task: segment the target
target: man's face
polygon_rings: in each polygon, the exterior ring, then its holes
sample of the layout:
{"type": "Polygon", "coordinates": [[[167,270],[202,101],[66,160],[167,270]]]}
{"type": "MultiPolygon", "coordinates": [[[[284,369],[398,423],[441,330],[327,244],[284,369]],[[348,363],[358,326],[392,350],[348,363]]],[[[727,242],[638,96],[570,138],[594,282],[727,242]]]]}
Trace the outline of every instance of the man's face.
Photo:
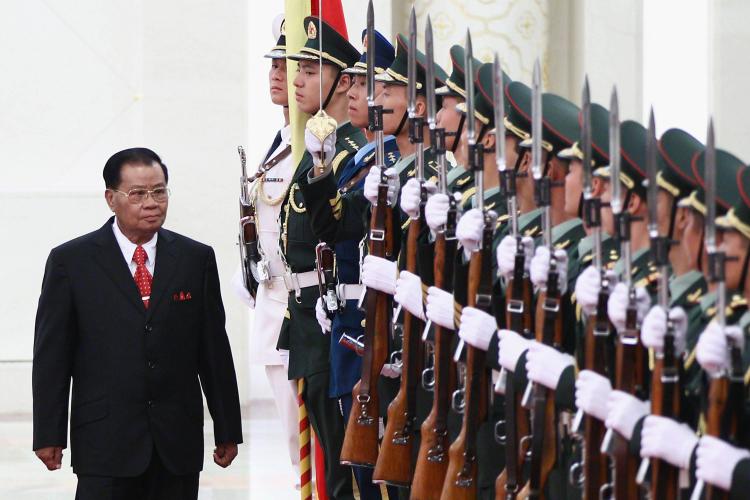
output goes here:
{"type": "MultiPolygon", "coordinates": [[[[382,105],[385,110],[393,110],[393,112],[384,114],[383,119],[383,133],[386,135],[395,135],[407,109],[407,87],[404,85],[389,84],[384,86],[382,93],[376,99],[376,104],[382,105]]],[[[408,131],[408,127],[404,125],[400,132],[408,131]]]]}
{"type": "MultiPolygon", "coordinates": [[[[442,105],[436,116],[436,127],[445,129],[446,133],[457,132],[461,117],[460,113],[456,109],[457,104],[465,101],[463,99],[453,96],[444,96],[442,100],[442,105]]],[[[450,136],[446,135],[446,150],[453,150],[456,142],[460,139],[454,135],[450,136]]]]}
{"type": "Polygon", "coordinates": [[[159,164],[155,162],[151,165],[135,164],[124,164],[120,173],[120,183],[116,190],[106,190],[105,195],[108,204],[117,217],[121,229],[129,238],[136,237],[150,238],[164,224],[167,214],[168,200],[159,203],[155,201],[152,195],[148,195],[139,203],[131,203],[128,196],[124,194],[136,189],[152,190],[158,188],[166,188],[166,183],[163,171],[159,164]]]}
{"type": "MultiPolygon", "coordinates": [[[[459,141],[455,156],[458,164],[468,167],[468,126],[464,126],[459,141]]],[[[482,127],[482,124],[479,120],[475,119],[475,133],[478,134],[482,127]]],[[[455,114],[460,117],[460,112],[455,109],[455,114]]]]}
{"type": "Polygon", "coordinates": [[[510,134],[506,134],[505,139],[505,151],[506,163],[507,167],[511,169],[515,168],[518,157],[517,149],[518,145],[518,138],[514,135],[510,134]]]}
{"type": "Polygon", "coordinates": [[[663,189],[659,189],[657,193],[657,211],[658,229],[661,236],[668,236],[669,229],[671,218],[671,212],[674,201],[673,196],[663,189]]]}
{"type": "Polygon", "coordinates": [[[750,251],[750,241],[743,235],[739,232],[734,230],[716,231],[722,234],[722,242],[719,248],[724,251],[727,257],[725,272],[727,289],[732,290],[745,290],[745,283],[739,283],[742,276],[742,266],[745,264],[747,252],[750,251]]]}
{"type": "Polygon", "coordinates": [[[570,161],[568,173],[565,177],[565,187],[564,185],[565,196],[564,211],[567,216],[578,217],[580,201],[583,191],[583,165],[581,159],[574,158],[570,161]]]}
{"type": "MultiPolygon", "coordinates": [[[[548,176],[555,185],[560,184],[564,184],[559,187],[553,186],[551,190],[551,206],[554,211],[564,210],[568,199],[571,195],[564,188],[565,180],[569,171],[570,161],[560,158],[554,153],[549,162],[548,176]]],[[[578,216],[577,213],[573,215],[578,216]]]]}
{"type": "Polygon", "coordinates": [[[602,209],[601,217],[602,229],[611,236],[614,236],[615,232],[614,221],[614,217],[609,204],[612,199],[612,193],[609,185],[610,181],[602,178],[599,178],[603,185],[600,198],[602,203],[607,205],[607,210],[602,209]]]}
{"type": "MultiPolygon", "coordinates": [[[[352,125],[358,128],[364,128],[368,126],[369,122],[367,96],[367,81],[365,76],[358,75],[354,77],[352,85],[347,92],[348,102],[348,114],[352,125]]],[[[382,91],[384,87],[383,82],[375,82],[375,94],[376,98],[382,91]]]]}
{"type": "MultiPolygon", "coordinates": [[[[319,75],[320,67],[317,61],[310,61],[303,60],[299,61],[297,73],[294,79],[295,93],[295,99],[300,110],[309,114],[314,114],[320,109],[320,88],[319,75]]],[[[335,71],[333,67],[327,64],[323,64],[323,99],[325,100],[330,90],[335,75],[335,71]]]]}
{"type": "Polygon", "coordinates": [[[286,69],[286,59],[280,58],[275,58],[271,60],[271,67],[269,71],[269,87],[271,100],[275,105],[288,106],[287,78],[286,69]]]}
{"type": "MultiPolygon", "coordinates": [[[[704,217],[698,212],[692,209],[687,209],[686,222],[686,226],[682,236],[679,240],[679,244],[682,248],[682,252],[686,257],[690,259],[689,268],[697,268],[699,255],[703,254],[701,261],[705,267],[706,257],[704,253],[703,237],[704,229],[704,217]]],[[[698,270],[703,271],[703,269],[698,270]]]]}

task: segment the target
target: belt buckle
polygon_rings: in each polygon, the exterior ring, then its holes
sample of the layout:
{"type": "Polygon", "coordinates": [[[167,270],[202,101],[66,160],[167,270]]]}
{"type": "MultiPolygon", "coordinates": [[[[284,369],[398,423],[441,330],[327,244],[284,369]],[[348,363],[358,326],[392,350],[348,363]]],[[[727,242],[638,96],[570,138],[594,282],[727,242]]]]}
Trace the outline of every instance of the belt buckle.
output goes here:
{"type": "Polygon", "coordinates": [[[256,267],[257,279],[260,284],[266,284],[270,282],[270,267],[269,263],[266,259],[262,259],[257,262],[256,267]]]}

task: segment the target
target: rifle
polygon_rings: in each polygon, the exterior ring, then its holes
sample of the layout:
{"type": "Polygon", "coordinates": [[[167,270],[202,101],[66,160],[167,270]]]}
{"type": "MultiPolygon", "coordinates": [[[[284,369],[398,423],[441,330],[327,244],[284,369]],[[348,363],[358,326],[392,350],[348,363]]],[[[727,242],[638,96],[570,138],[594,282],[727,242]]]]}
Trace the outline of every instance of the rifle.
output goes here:
{"type": "Polygon", "coordinates": [[[238,145],[238,151],[241,163],[240,193],[239,202],[240,215],[239,226],[239,247],[240,251],[241,267],[243,275],[243,282],[248,290],[252,293],[254,280],[251,268],[251,262],[257,262],[259,258],[258,249],[258,241],[255,212],[255,208],[250,198],[249,187],[253,179],[249,178],[247,174],[246,155],[243,147],[238,145]]]}
{"type": "MultiPolygon", "coordinates": [[[[639,340],[639,326],[637,320],[635,289],[632,280],[632,256],[630,242],[630,225],[634,218],[624,209],[621,197],[620,164],[620,132],[617,94],[615,88],[612,93],[610,109],[610,129],[609,133],[610,145],[611,179],[610,184],[612,195],[611,206],[624,266],[622,278],[628,289],[628,303],[626,315],[625,331],[620,334],[616,347],[615,362],[615,389],[634,394],[643,391],[645,352],[639,340]]],[[[601,451],[610,455],[614,461],[614,484],[609,483],[603,487],[605,491],[614,490],[614,494],[617,499],[638,499],[638,490],[636,479],[638,466],[636,457],[629,452],[627,440],[620,434],[608,429],[602,442],[601,451]]]]}
{"type": "MultiPolygon", "coordinates": [[[[513,168],[507,169],[504,145],[505,130],[504,119],[504,89],[501,66],[496,52],[493,64],[493,94],[496,134],[496,162],[499,172],[501,189],[507,202],[510,219],[510,233],[517,241],[513,277],[507,282],[506,321],[509,329],[516,331],[529,338],[533,329],[533,317],[531,310],[533,287],[528,275],[525,271],[525,253],[518,230],[518,219],[516,189],[516,173],[513,168]]],[[[495,500],[514,500],[522,482],[522,469],[526,453],[519,441],[529,435],[529,412],[521,405],[522,391],[514,384],[513,377],[501,372],[500,382],[505,377],[505,402],[504,419],[497,422],[495,428],[495,438],[498,443],[505,446],[506,466],[495,482],[495,500]]]]}
{"type": "MultiPolygon", "coordinates": [[[[434,362],[432,378],[432,389],[434,396],[431,410],[421,426],[421,441],[411,488],[411,500],[439,500],[448,467],[448,459],[447,452],[450,445],[447,424],[452,390],[456,383],[450,349],[453,333],[438,325],[433,325],[434,329],[432,339],[434,354],[434,362]]],[[[432,147],[438,163],[438,190],[443,194],[448,194],[445,137],[445,129],[436,127],[436,108],[434,70],[434,50],[431,20],[428,14],[425,37],[426,51],[426,79],[427,115],[432,147]]],[[[434,286],[447,291],[452,291],[452,268],[457,248],[457,241],[455,236],[457,213],[455,197],[449,197],[450,203],[445,227],[438,230],[435,239],[434,272],[434,286]]],[[[427,343],[431,325],[428,321],[422,339],[427,343]]]]}
{"type": "Polygon", "coordinates": [[[339,309],[339,300],[336,291],[335,260],[335,255],[332,249],[324,242],[320,242],[316,247],[316,268],[319,285],[319,294],[326,312],[331,320],[335,314],[339,309]]]}
{"type": "MultiPolygon", "coordinates": [[[[584,363],[585,368],[604,376],[610,375],[607,364],[609,340],[611,329],[607,311],[607,305],[610,293],[609,282],[602,260],[601,199],[592,196],[592,159],[590,107],[591,107],[589,85],[586,76],[582,97],[582,122],[581,141],[583,152],[583,215],[586,226],[591,229],[594,242],[593,255],[593,264],[600,274],[601,286],[598,296],[596,314],[586,320],[584,363]]],[[[606,429],[603,422],[579,410],[576,415],[573,425],[573,432],[582,438],[582,460],[572,465],[570,471],[570,483],[583,486],[583,498],[587,500],[599,499],[601,489],[608,481],[608,469],[607,456],[599,450],[606,429]]]]}
{"type": "MultiPolygon", "coordinates": [[[[535,323],[536,341],[558,348],[562,345],[562,334],[561,295],[552,237],[550,197],[551,179],[543,172],[541,152],[542,128],[541,81],[539,61],[535,63],[532,87],[532,171],[535,183],[535,196],[537,205],[542,209],[543,240],[550,253],[550,264],[546,287],[540,290],[537,300],[535,323]]],[[[556,422],[554,392],[538,384],[529,384],[524,399],[531,407],[531,453],[528,489],[528,498],[542,498],[544,494],[543,490],[550,472],[555,465],[557,450],[556,422]]]]}
{"type": "MultiPolygon", "coordinates": [[[[373,482],[378,483],[383,482],[396,486],[407,487],[411,482],[413,470],[412,451],[416,428],[416,394],[421,372],[422,346],[419,334],[419,320],[407,311],[403,309],[401,358],[402,371],[398,393],[389,405],[387,413],[388,418],[381,449],[373,475],[373,482]]],[[[422,187],[422,203],[418,216],[410,220],[407,238],[406,270],[413,273],[417,271],[417,253],[418,239],[423,220],[423,208],[426,195],[424,188],[424,158],[423,135],[424,119],[416,115],[416,13],[412,7],[409,24],[408,90],[409,139],[416,148],[415,162],[417,170],[416,177],[422,187]]],[[[395,322],[398,315],[394,315],[395,322]]]]}
{"type": "MultiPolygon", "coordinates": [[[[729,441],[737,440],[744,405],[744,372],[742,362],[742,353],[736,342],[728,337],[730,364],[729,370],[717,374],[711,378],[709,387],[705,434],[729,441]]],[[[716,285],[716,320],[721,327],[726,326],[726,300],[725,267],[727,256],[717,245],[715,221],[716,217],[716,164],[713,120],[709,119],[705,156],[705,204],[706,208],[705,227],[705,245],[708,257],[708,267],[709,281],[716,285]]],[[[691,500],[700,500],[701,492],[705,491],[704,500],[729,500],[729,492],[698,480],[691,496],[691,500]]]]}
{"type": "MultiPolygon", "coordinates": [[[[671,242],[668,236],[663,236],[659,233],[657,213],[658,188],[656,177],[656,141],[653,109],[651,109],[646,148],[646,165],[648,180],[647,193],[648,217],[648,227],[653,257],[658,270],[657,293],[658,304],[665,312],[669,312],[668,267],[669,263],[668,253],[671,242]]],[[[667,327],[663,349],[655,352],[651,388],[651,414],[672,418],[679,416],[680,401],[680,384],[678,360],[675,351],[674,329],[671,321],[667,320],[667,327]]],[[[644,459],[638,472],[637,482],[643,486],[650,463],[651,471],[651,482],[650,486],[651,498],[677,498],[679,493],[679,469],[665,461],[654,458],[649,461],[644,459]]]]}
{"type": "MultiPolygon", "coordinates": [[[[361,379],[353,389],[353,403],[346,430],[340,457],[341,464],[374,467],[378,458],[379,402],[377,382],[386,359],[388,350],[388,335],[391,312],[391,298],[388,294],[368,288],[362,302],[365,306],[365,324],[364,347],[361,379]]],[[[393,258],[393,234],[392,209],[388,203],[388,178],[385,173],[383,131],[383,106],[375,104],[374,63],[374,18],[372,0],[369,1],[367,15],[367,79],[369,128],[375,135],[375,165],[380,168],[381,172],[376,205],[372,209],[370,225],[368,248],[370,254],[378,257],[393,258]]]]}
{"type": "MultiPolygon", "coordinates": [[[[489,395],[489,375],[485,364],[486,352],[471,346],[466,346],[466,362],[465,401],[462,425],[460,433],[449,449],[449,463],[441,496],[441,500],[475,499],[478,491],[477,436],[480,424],[486,419],[489,395]]],[[[492,244],[497,214],[484,206],[483,169],[484,150],[481,143],[476,143],[474,104],[474,72],[472,58],[471,34],[467,31],[465,58],[466,87],[467,129],[470,168],[474,172],[476,189],[475,198],[475,206],[484,213],[484,224],[481,247],[472,253],[469,265],[468,290],[467,304],[471,307],[475,307],[489,313],[491,312],[492,277],[492,244]]],[[[460,358],[464,345],[461,340],[454,359],[460,358]]]]}

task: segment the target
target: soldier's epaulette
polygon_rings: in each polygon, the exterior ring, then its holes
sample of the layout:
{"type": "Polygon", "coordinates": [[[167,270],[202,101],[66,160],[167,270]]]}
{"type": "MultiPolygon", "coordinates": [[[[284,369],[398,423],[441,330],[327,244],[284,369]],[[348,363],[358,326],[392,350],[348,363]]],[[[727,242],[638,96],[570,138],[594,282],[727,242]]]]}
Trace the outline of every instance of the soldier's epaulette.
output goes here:
{"type": "Polygon", "coordinates": [[[334,158],[332,162],[332,168],[334,173],[337,173],[338,169],[343,162],[343,160],[349,157],[352,153],[345,148],[339,152],[334,158]]]}
{"type": "Polygon", "coordinates": [[[456,185],[457,187],[461,187],[470,181],[473,177],[470,175],[466,175],[466,176],[457,180],[456,181],[456,185]]]}

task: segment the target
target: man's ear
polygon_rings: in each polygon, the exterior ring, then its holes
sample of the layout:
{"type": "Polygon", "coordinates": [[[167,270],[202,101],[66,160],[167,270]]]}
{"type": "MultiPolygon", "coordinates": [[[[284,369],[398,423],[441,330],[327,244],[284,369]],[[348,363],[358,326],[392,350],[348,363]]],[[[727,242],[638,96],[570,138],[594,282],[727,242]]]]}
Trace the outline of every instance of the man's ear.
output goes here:
{"type": "Polygon", "coordinates": [[[482,143],[485,151],[492,151],[496,144],[496,137],[494,132],[488,132],[483,135],[482,143]]]}
{"type": "Polygon", "coordinates": [[[520,148],[520,152],[522,160],[519,166],[518,173],[529,173],[531,164],[531,153],[529,149],[525,148],[520,148]]]}
{"type": "Polygon", "coordinates": [[[645,200],[641,196],[641,195],[635,192],[632,192],[629,198],[628,207],[626,207],[628,211],[632,214],[638,214],[644,209],[645,205],[645,200]]]}
{"type": "Polygon", "coordinates": [[[350,88],[352,84],[352,76],[349,74],[341,74],[338,81],[336,92],[339,93],[347,93],[350,88]]]}
{"type": "MultiPolygon", "coordinates": [[[[421,116],[426,118],[426,100],[424,96],[418,93],[415,105],[415,111],[417,116],[421,116]]],[[[407,97],[408,99],[408,94],[407,97]]]]}
{"type": "Polygon", "coordinates": [[[112,190],[108,189],[106,189],[104,193],[105,201],[106,201],[108,206],[113,213],[114,211],[114,198],[115,194],[112,190]]]}

